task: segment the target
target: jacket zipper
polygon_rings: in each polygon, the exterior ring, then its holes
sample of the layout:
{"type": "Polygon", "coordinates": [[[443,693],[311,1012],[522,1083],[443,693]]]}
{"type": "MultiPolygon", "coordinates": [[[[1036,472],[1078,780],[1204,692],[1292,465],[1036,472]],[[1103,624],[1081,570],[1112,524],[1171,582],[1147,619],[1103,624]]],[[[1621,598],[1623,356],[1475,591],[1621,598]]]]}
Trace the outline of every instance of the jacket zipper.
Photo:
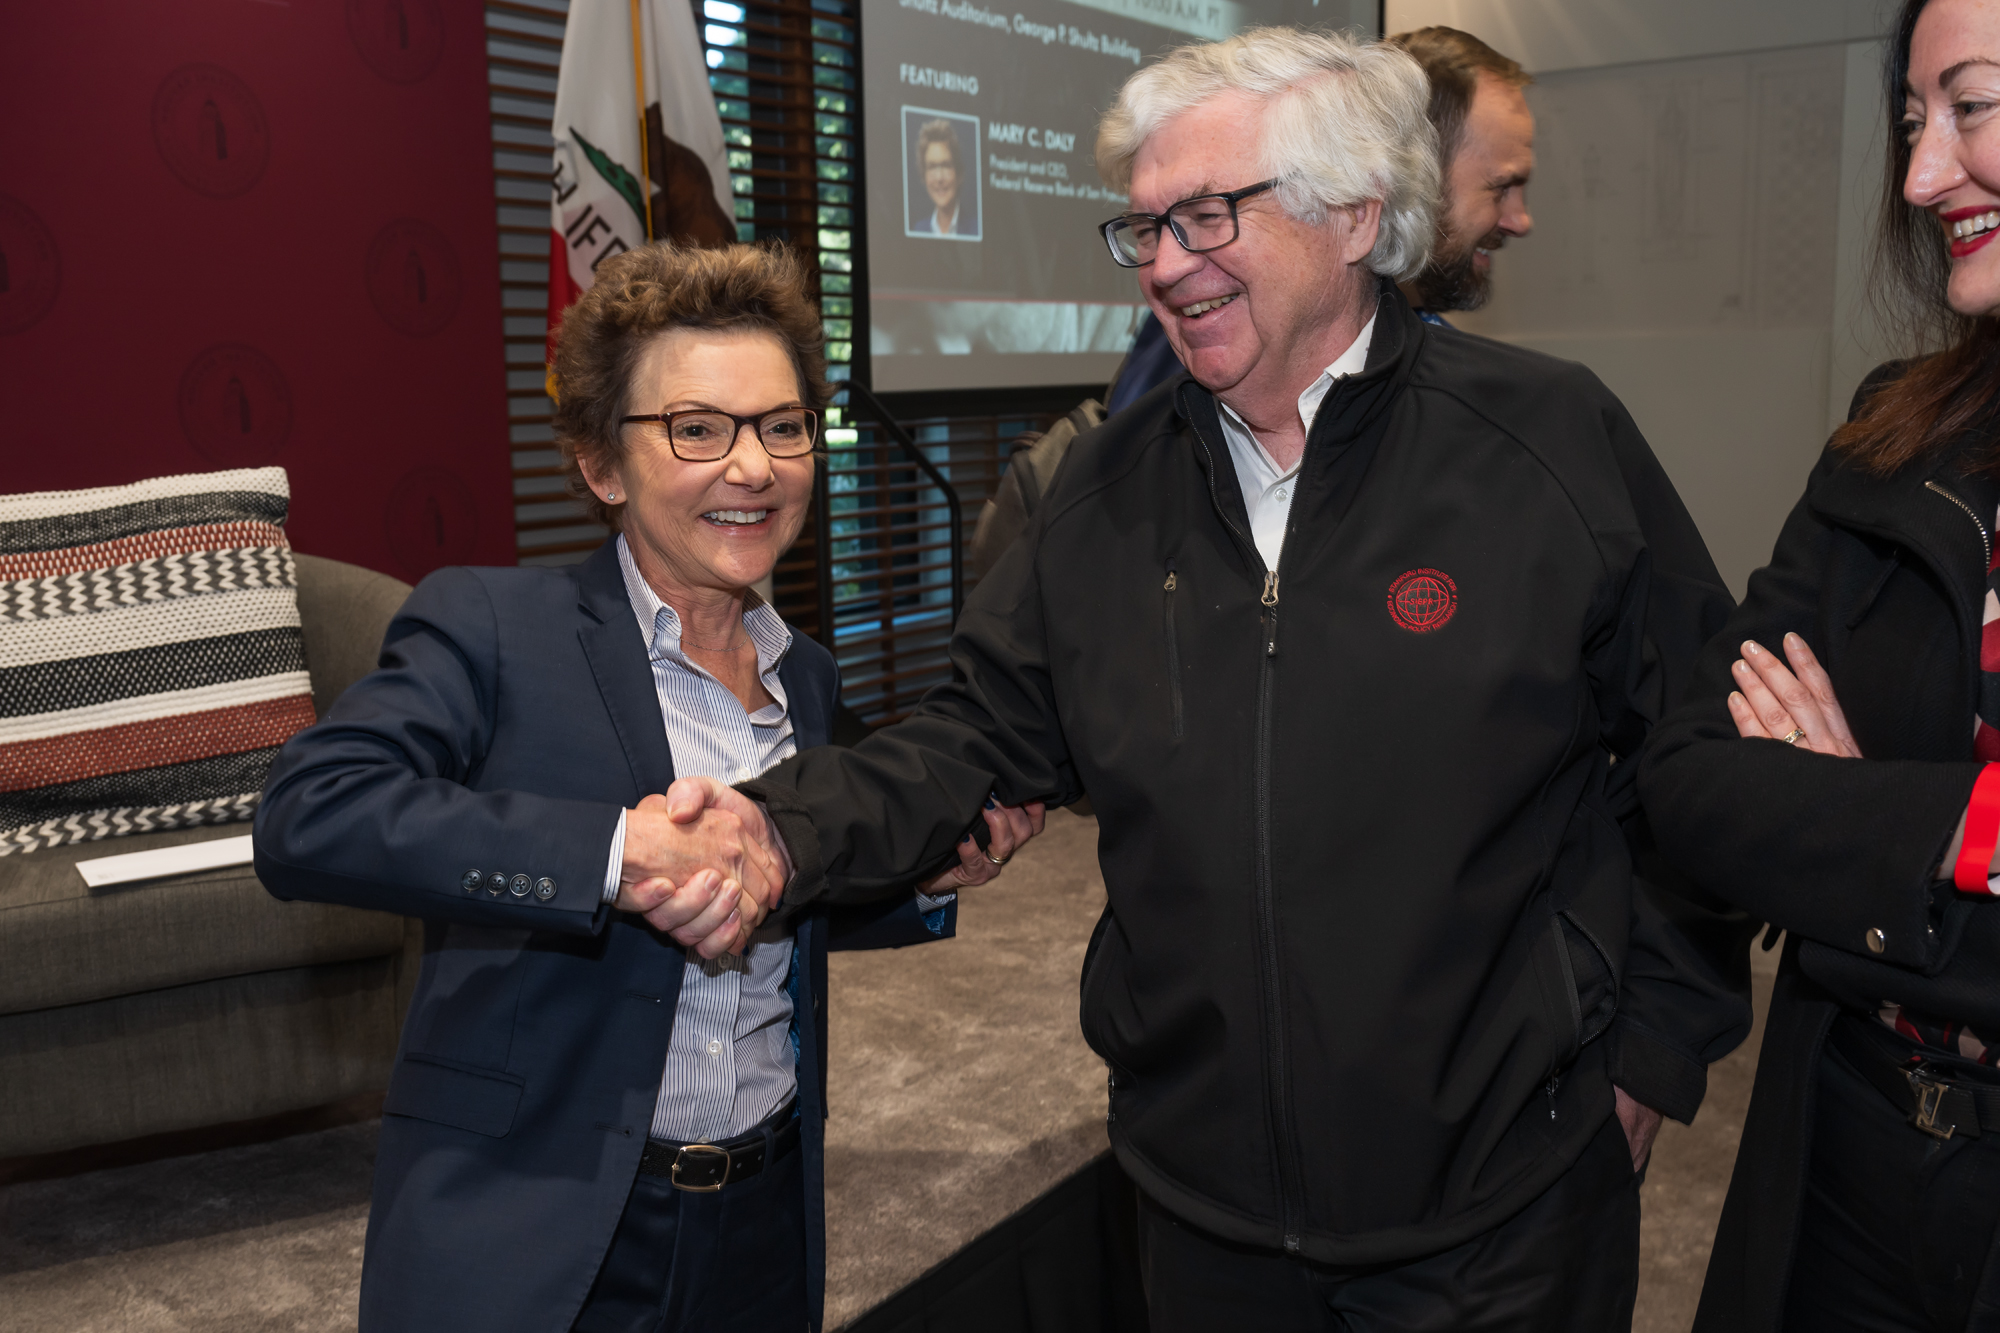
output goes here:
{"type": "MultiPolygon", "coordinates": [[[[1279,977],[1280,962],[1275,921],[1275,889],[1272,862],[1271,783],[1275,657],[1277,641],[1278,574],[1267,569],[1261,598],[1264,654],[1259,684],[1255,778],[1257,838],[1256,901],[1263,989],[1269,1025],[1266,1040],[1275,1149],[1280,1158],[1279,1173],[1283,1211],[1283,1247],[1287,1253],[1299,1253],[1303,1223],[1303,1193],[1297,1159],[1297,1140],[1289,1087],[1289,1056],[1279,977]]],[[[1280,563],[1290,530],[1289,518],[1280,550],[1280,563]]]]}
{"type": "MultiPolygon", "coordinates": [[[[1572,1025],[1572,1041],[1581,1048],[1582,1016],[1574,969],[1563,933],[1561,915],[1557,914],[1551,916],[1551,927],[1564,997],[1567,1001],[1572,1025]]],[[[1557,1121],[1557,1095],[1565,1066],[1560,1060],[1550,1071],[1545,1085],[1550,1121],[1557,1121]]]]}
{"type": "Polygon", "coordinates": [[[1987,567],[1991,565],[1992,557],[1992,538],[1985,524],[1970,505],[1948,489],[1934,480],[1926,480],[1925,487],[1944,497],[1963,511],[1972,519],[1980,533],[1987,567]]]}
{"type": "MultiPolygon", "coordinates": [[[[1302,1247],[1303,1213],[1302,1174],[1289,1087],[1289,1062],[1279,972],[1272,861],[1270,773],[1279,580],[1278,573],[1266,566],[1260,598],[1262,658],[1258,692],[1254,791],[1256,819],[1255,898],[1260,982],[1266,1024],[1264,1038],[1269,1117],[1281,1194],[1283,1250],[1296,1255],[1302,1247]]],[[[1263,566],[1262,553],[1222,507],[1215,486],[1215,455],[1197,424],[1193,431],[1208,457],[1208,483],[1215,511],[1243,548],[1263,566]]],[[[1292,528],[1289,510],[1279,553],[1280,567],[1292,528]]]]}
{"type": "Polygon", "coordinates": [[[1166,657],[1171,702],[1172,736],[1177,742],[1183,737],[1183,705],[1180,664],[1175,619],[1175,597],[1178,582],[1173,559],[1167,560],[1167,571],[1164,583],[1164,618],[1166,657]]]}

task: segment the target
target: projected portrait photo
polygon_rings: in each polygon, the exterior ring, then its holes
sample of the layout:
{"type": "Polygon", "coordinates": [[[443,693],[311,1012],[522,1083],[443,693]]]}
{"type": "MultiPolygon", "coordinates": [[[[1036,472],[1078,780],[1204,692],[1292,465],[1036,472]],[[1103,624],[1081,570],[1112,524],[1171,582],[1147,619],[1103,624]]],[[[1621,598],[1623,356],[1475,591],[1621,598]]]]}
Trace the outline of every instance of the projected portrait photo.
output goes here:
{"type": "Polygon", "coordinates": [[[979,205],[979,120],[975,117],[906,106],[902,110],[905,174],[905,235],[916,237],[974,241],[981,240],[979,205]]]}

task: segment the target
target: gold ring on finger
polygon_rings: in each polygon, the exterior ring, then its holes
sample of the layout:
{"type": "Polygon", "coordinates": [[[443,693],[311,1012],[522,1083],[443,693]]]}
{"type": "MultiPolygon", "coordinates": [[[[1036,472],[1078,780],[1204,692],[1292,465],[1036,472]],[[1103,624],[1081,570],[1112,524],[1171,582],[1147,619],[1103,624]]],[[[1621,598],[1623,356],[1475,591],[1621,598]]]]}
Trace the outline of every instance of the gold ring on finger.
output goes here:
{"type": "Polygon", "coordinates": [[[1807,734],[1803,729],[1795,726],[1793,730],[1780,739],[1786,744],[1795,746],[1805,739],[1807,734]]]}
{"type": "Polygon", "coordinates": [[[989,849],[982,849],[982,853],[988,861],[997,867],[1005,865],[1010,857],[995,858],[989,849]]]}

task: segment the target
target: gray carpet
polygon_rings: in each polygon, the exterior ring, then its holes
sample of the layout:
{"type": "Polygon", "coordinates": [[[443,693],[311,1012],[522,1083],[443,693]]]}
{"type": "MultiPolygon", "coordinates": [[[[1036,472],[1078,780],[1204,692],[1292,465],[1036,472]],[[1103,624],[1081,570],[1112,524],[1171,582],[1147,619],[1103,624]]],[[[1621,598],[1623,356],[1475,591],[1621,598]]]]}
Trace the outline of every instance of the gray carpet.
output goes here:
{"type": "Polygon", "coordinates": [[[294,1138],[51,1181],[17,1184],[0,1191],[0,1329],[54,1333],[325,1331],[353,1329],[375,1135],[373,1122],[294,1138]]]}
{"type": "Polygon", "coordinates": [[[1107,1149],[1105,1067],[1084,1045],[1076,1022],[1082,954],[1105,901],[1096,863],[1096,822],[1059,812],[992,887],[964,895],[956,940],[901,950],[830,957],[830,1068],[827,1184],[829,1329],[859,1315],[1107,1149]]]}
{"type": "MultiPolygon", "coordinates": [[[[1075,1033],[1076,984],[1082,951],[1103,899],[1095,867],[1095,822],[1059,815],[995,887],[967,896],[957,941],[880,954],[836,956],[833,961],[829,1224],[829,1327],[836,1327],[880,1300],[1102,1150],[1103,1071],[1075,1033]]],[[[352,1330],[376,1126],[366,1123],[272,1142],[0,1189],[0,1331],[130,1333],[352,1330]]],[[[1647,1183],[1638,1333],[1677,1333],[1688,1328],[1750,1086],[1754,1041],[1711,1072],[1710,1098],[1694,1128],[1666,1127],[1647,1183]]],[[[1760,955],[1760,1007],[1775,956],[1760,955]]]]}

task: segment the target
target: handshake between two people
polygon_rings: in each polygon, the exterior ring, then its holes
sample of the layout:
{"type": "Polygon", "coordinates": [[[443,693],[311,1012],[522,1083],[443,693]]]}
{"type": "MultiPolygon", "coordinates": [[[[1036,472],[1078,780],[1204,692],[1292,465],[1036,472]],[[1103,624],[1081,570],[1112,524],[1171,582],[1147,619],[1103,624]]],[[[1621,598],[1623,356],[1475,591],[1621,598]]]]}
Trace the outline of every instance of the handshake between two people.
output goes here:
{"type": "MultiPolygon", "coordinates": [[[[626,814],[626,833],[615,909],[643,916],[655,928],[707,959],[742,951],[757,928],[778,905],[794,870],[787,849],[761,805],[709,776],[676,779],[665,794],[648,795],[626,814]]],[[[1043,830],[1046,808],[1039,802],[1011,808],[989,799],[984,814],[991,841],[983,850],[969,834],[958,846],[958,860],[924,885],[922,891],[933,898],[989,882],[1017,849],[1043,830]]]]}

